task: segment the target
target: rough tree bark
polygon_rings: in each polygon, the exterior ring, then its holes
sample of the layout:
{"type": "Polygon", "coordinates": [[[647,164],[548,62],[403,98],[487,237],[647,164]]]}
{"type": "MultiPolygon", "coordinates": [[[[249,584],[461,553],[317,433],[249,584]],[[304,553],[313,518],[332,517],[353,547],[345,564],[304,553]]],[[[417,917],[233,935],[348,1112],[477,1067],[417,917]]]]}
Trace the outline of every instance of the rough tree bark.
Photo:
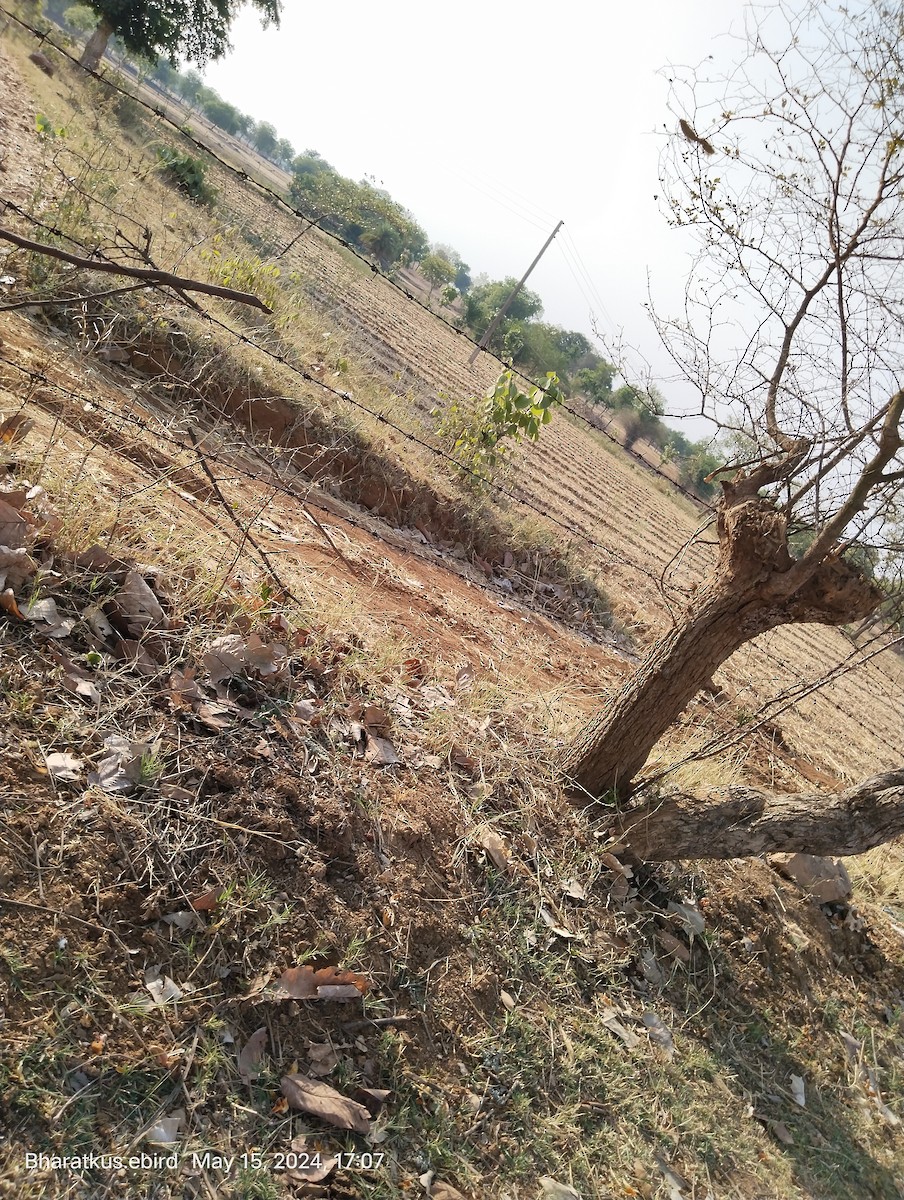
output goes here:
{"type": "Polygon", "coordinates": [[[756,495],[764,475],[756,472],[739,484],[724,484],[718,520],[720,552],[717,569],[697,595],[684,620],[657,641],[638,670],[608,706],[582,730],[559,761],[563,773],[573,785],[596,796],[615,789],[625,793],[653,747],[715,671],[739,647],[760,634],[784,624],[806,622],[838,625],[867,616],[883,600],[879,589],[839,556],[830,555],[804,572],[788,551],[785,518],[770,501],[756,495]]]}
{"type": "Polygon", "coordinates": [[[693,858],[733,858],[783,852],[843,856],[862,853],[904,833],[904,768],[863,780],[842,793],[772,794],[749,787],[722,788],[702,798],[678,794],[668,795],[618,814],[613,823],[613,833],[628,844],[638,857],[647,861],[671,861],[693,858]]]}
{"type": "Polygon", "coordinates": [[[110,38],[114,32],[113,26],[106,18],[102,18],[89,39],[79,61],[82,66],[92,71],[96,71],[105,52],[110,38]]]}

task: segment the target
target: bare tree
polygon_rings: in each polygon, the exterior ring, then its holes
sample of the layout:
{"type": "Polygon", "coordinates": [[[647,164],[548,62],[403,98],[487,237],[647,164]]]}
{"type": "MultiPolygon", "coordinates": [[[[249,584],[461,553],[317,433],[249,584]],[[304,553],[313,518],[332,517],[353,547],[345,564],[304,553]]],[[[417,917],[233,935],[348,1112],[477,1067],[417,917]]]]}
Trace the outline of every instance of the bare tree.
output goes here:
{"type": "Polygon", "coordinates": [[[757,447],[752,462],[723,472],[717,513],[719,560],[679,621],[657,641],[634,676],[567,749],[560,764],[571,781],[595,796],[614,789],[626,793],[656,742],[721,664],[742,644],[780,625],[805,622],[839,625],[866,619],[885,597],[855,552],[864,540],[878,546],[873,558],[882,570],[884,521],[904,485],[901,432],[904,395],[904,8],[858,0],[849,8],[794,1],[752,13],[745,31],[743,62],[726,78],[711,80],[699,71],[671,81],[673,114],[696,133],[694,141],[676,131],[662,160],[662,183],[671,222],[696,233],[700,249],[687,287],[685,315],[679,320],[657,318],[657,327],[676,364],[700,395],[701,411],[757,447]],[[795,529],[806,529],[803,550],[795,550],[795,529]]]}

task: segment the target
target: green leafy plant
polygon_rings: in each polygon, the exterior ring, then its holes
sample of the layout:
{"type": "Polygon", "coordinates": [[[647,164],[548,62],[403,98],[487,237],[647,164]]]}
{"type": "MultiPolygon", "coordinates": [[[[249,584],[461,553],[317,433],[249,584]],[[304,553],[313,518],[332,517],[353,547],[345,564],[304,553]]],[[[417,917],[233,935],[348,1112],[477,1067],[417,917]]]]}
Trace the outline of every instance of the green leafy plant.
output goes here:
{"type": "Polygon", "coordinates": [[[181,152],[169,146],[162,146],[157,149],[157,157],[163,167],[163,174],[176,188],[198,203],[210,204],[214,201],[216,193],[206,179],[206,166],[201,160],[185,152],[181,152]]]}
{"type": "Polygon", "coordinates": [[[37,113],[35,119],[36,130],[40,137],[49,140],[59,138],[65,138],[67,134],[66,128],[62,126],[54,127],[51,121],[42,113],[37,113]]]}
{"type": "MultiPolygon", "coordinates": [[[[237,231],[228,228],[224,234],[217,233],[200,253],[207,264],[210,278],[216,282],[238,290],[253,293],[272,309],[291,307],[291,296],[283,286],[281,272],[277,264],[265,262],[258,255],[235,252],[232,241],[237,231]]],[[[294,280],[290,275],[289,283],[294,280]]],[[[280,314],[285,318],[287,313],[280,314]]]]}
{"type": "Polygon", "coordinates": [[[451,442],[451,451],[456,460],[472,475],[487,483],[512,446],[527,438],[532,441],[538,440],[542,426],[550,422],[554,408],[563,402],[564,396],[555,372],[548,372],[546,385],[533,387],[527,392],[522,391],[515,381],[513,371],[507,370],[500,375],[492,389],[481,400],[466,402],[454,401],[444,413],[434,408],[432,415],[442,417],[437,429],[440,437],[451,442]]]}

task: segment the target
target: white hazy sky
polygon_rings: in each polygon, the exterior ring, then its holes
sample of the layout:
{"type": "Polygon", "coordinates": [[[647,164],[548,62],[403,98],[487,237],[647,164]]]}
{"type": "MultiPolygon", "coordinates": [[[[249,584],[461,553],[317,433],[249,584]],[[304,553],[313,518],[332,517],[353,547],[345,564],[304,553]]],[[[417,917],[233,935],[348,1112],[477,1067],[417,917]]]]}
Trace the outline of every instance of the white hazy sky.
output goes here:
{"type": "Polygon", "coordinates": [[[667,81],[659,72],[664,66],[730,60],[739,51],[728,30],[741,28],[742,0],[561,0],[556,4],[502,0],[463,0],[444,6],[394,0],[382,6],[357,0],[337,0],[327,5],[287,0],[281,29],[262,30],[254,10],[244,10],[234,24],[232,55],[207,69],[206,81],[245,112],[271,122],[298,150],[315,149],[350,178],[371,175],[418,218],[432,240],[453,244],[476,273],[520,277],[559,217],[566,226],[528,282],[543,298],[545,319],[591,333],[591,308],[602,328],[618,326],[664,375],[669,367],[643,310],[649,276],[653,296],[669,312],[679,307],[691,247],[683,233],[669,229],[656,201],[658,157],[665,137],[674,134],[675,121],[666,108],[667,81]]]}

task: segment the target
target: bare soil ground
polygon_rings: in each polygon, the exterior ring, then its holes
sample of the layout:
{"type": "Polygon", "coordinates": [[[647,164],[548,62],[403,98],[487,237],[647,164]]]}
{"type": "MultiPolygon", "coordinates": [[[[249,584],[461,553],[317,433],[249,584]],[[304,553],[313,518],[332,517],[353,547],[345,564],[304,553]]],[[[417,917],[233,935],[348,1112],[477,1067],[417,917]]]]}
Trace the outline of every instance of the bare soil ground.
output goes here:
{"type": "MultiPolygon", "coordinates": [[[[481,554],[459,542],[468,524],[434,459],[414,458],[404,432],[426,435],[438,395],[473,395],[499,368],[487,356],[468,368],[471,345],[317,235],[305,236],[281,262],[323,317],[292,351],[375,409],[393,415],[402,433],[362,419],[350,426],[350,404],[306,408],[304,438],[282,416],[288,377],[236,339],[212,340],[209,359],[182,359],[164,369],[147,332],[104,339],[61,310],[2,314],[0,414],[20,413],[35,422],[27,436],[3,444],[4,484],[40,575],[16,590],[17,604],[53,599],[59,621],[0,614],[0,1195],[278,1197],[902,1197],[904,898],[899,854],[890,849],[857,865],[854,902],[819,906],[764,862],[689,865],[652,871],[622,858],[605,840],[605,813],[573,807],[549,766],[558,739],[597,706],[682,602],[712,554],[705,541],[686,545],[704,514],[577,426],[558,419],[535,449],[519,453],[506,483],[534,506],[535,550],[503,504],[477,511],[491,530],[481,554]],[[580,632],[570,591],[556,617],[546,541],[565,538],[536,509],[576,531],[572,535],[630,637],[589,622],[580,632]],[[357,1134],[327,1116],[289,1108],[280,1080],[296,1073],[363,1103],[357,1134]],[[365,992],[337,1000],[294,998],[279,987],[288,969],[334,967],[356,973],[365,992]],[[71,1165],[74,1155],[175,1155],[175,1166],[71,1165]],[[349,1155],[320,1181],[278,1155],[349,1155]],[[222,676],[215,642],[257,656],[222,676]],[[223,373],[241,383],[234,405],[224,405],[223,373]],[[179,374],[189,360],[202,363],[189,390],[179,374]],[[70,1158],[27,1165],[26,1152],[70,1158]]],[[[735,657],[717,681],[723,694],[700,698],[661,754],[670,761],[716,732],[738,744],[696,769],[794,789],[814,779],[829,785],[900,761],[901,664],[889,655],[846,675],[745,737],[745,723],[766,697],[815,676],[853,651],[841,634],[809,628],[775,634],[735,657]]],[[[283,214],[217,166],[219,208],[212,220],[142,167],[146,134],[103,126],[127,173],[111,205],[130,195],[154,225],[155,247],[239,244],[225,231],[238,225],[264,259],[298,228],[283,214]]],[[[0,42],[0,187],[23,206],[60,150],[33,134],[38,110],[62,124],[86,124],[96,96],[62,63],[52,81],[27,62],[28,42],[0,42]]],[[[248,323],[248,336],[282,352],[285,336],[248,323]]],[[[48,191],[39,211],[60,218],[48,191]]],[[[166,308],[150,315],[171,336],[166,308]]]]}

